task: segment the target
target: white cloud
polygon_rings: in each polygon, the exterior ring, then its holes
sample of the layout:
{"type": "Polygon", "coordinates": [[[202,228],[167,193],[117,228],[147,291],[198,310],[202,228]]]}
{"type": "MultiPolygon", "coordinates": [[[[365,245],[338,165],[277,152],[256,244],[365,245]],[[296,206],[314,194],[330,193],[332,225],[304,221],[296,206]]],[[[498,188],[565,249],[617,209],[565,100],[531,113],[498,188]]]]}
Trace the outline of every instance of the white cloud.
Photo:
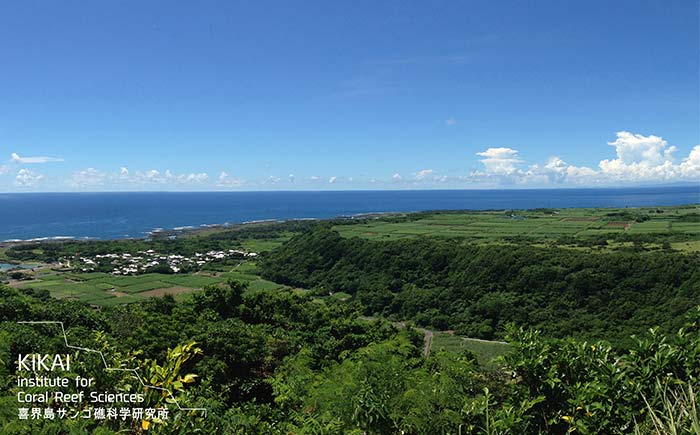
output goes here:
{"type": "Polygon", "coordinates": [[[514,149],[503,147],[492,148],[483,151],[476,154],[485,158],[480,160],[484,165],[486,173],[491,174],[495,174],[506,175],[511,174],[517,171],[517,166],[515,166],[523,161],[518,158],[518,151],[514,149]]]}
{"type": "Polygon", "coordinates": [[[678,166],[679,173],[682,178],[700,180],[700,145],[696,145],[690,152],[688,156],[678,166]]]}
{"type": "Polygon", "coordinates": [[[157,169],[152,169],[144,172],[138,171],[131,175],[129,174],[128,170],[125,172],[120,169],[119,178],[123,181],[135,184],[156,184],[173,185],[196,184],[200,184],[206,182],[209,178],[208,173],[194,173],[176,174],[167,169],[161,174],[157,169]]]}
{"type": "Polygon", "coordinates": [[[163,177],[161,176],[159,170],[152,169],[144,172],[142,171],[138,171],[131,177],[129,179],[130,182],[135,182],[139,184],[150,183],[159,183],[163,181],[163,177]]]}
{"type": "MultiPolygon", "coordinates": [[[[75,172],[65,181],[67,185],[77,189],[89,188],[91,187],[124,188],[132,186],[144,186],[156,184],[166,186],[203,184],[209,180],[208,173],[192,173],[176,174],[169,170],[162,173],[155,169],[144,171],[131,172],[125,167],[121,167],[118,172],[106,172],[98,170],[94,168],[89,168],[75,172]]],[[[229,184],[234,184],[230,179],[229,184]]],[[[221,184],[221,179],[217,184],[221,184]]]]}
{"type": "Polygon", "coordinates": [[[217,179],[216,185],[222,187],[229,187],[240,186],[244,183],[241,179],[234,177],[230,176],[226,171],[222,171],[219,175],[217,179]]]}
{"type": "Polygon", "coordinates": [[[99,171],[94,168],[89,168],[73,173],[70,178],[65,182],[72,187],[80,188],[104,185],[110,179],[110,175],[107,173],[99,171]]]}
{"type": "Polygon", "coordinates": [[[416,173],[415,178],[415,179],[420,181],[424,180],[434,173],[434,169],[423,169],[416,173]]]}
{"type": "Polygon", "coordinates": [[[623,180],[671,180],[677,177],[677,167],[673,162],[673,154],[676,150],[675,146],[668,146],[667,142],[660,137],[652,135],[648,136],[622,131],[617,133],[617,140],[607,143],[616,149],[617,158],[601,160],[599,164],[601,172],[612,179],[623,180]]]}
{"type": "Polygon", "coordinates": [[[20,187],[25,188],[31,188],[36,186],[40,183],[44,176],[40,174],[36,174],[28,169],[20,169],[17,174],[15,180],[15,184],[20,187]]]}
{"type": "Polygon", "coordinates": [[[58,158],[43,156],[25,157],[21,157],[16,153],[12,153],[10,160],[15,163],[24,164],[39,164],[51,162],[62,162],[63,160],[62,158],[58,158]]]}
{"type": "Polygon", "coordinates": [[[558,184],[568,182],[584,182],[592,177],[596,176],[596,171],[587,167],[578,167],[569,164],[557,156],[551,156],[544,166],[540,168],[537,164],[533,165],[528,169],[527,174],[532,177],[540,176],[544,176],[549,182],[558,184]]]}
{"type": "Polygon", "coordinates": [[[667,147],[667,142],[660,137],[652,135],[646,136],[635,134],[625,131],[621,131],[617,133],[617,139],[612,142],[608,142],[608,144],[615,147],[618,160],[626,164],[641,163],[645,163],[651,166],[659,165],[672,158],[671,154],[676,151],[676,146],[667,147]]]}
{"type": "Polygon", "coordinates": [[[180,183],[203,183],[207,181],[209,177],[207,173],[194,173],[184,176],[177,176],[176,180],[180,183]]]}
{"type": "Polygon", "coordinates": [[[676,163],[673,155],[677,150],[676,146],[671,146],[661,137],[652,135],[648,136],[623,131],[616,133],[616,141],[607,143],[615,148],[616,158],[600,160],[597,168],[571,165],[558,156],[551,156],[545,164],[531,164],[526,171],[516,166],[521,162],[517,150],[510,148],[490,148],[476,154],[485,158],[481,160],[485,170],[472,172],[470,180],[495,184],[526,184],[535,185],[558,184],[589,185],[609,185],[622,183],[649,182],[671,182],[700,180],[700,145],[694,147],[680,163],[676,163]]]}
{"type": "MultiPolygon", "coordinates": [[[[245,186],[265,188],[283,182],[302,183],[300,187],[310,182],[358,186],[373,184],[387,187],[406,186],[495,187],[512,185],[538,187],[557,185],[588,186],[622,185],[640,183],[700,181],[700,144],[693,147],[685,157],[673,146],[660,136],[619,131],[606,147],[604,139],[598,145],[598,152],[609,151],[609,156],[588,167],[569,163],[564,155],[552,155],[543,162],[525,163],[516,147],[490,147],[476,153],[483,167],[470,173],[454,173],[455,169],[444,172],[439,169],[423,169],[411,174],[390,173],[382,179],[335,176],[323,177],[317,175],[298,178],[293,174],[283,177],[271,176],[250,182],[232,176],[224,171],[211,179],[206,172],[193,172],[175,173],[168,169],[132,170],[122,166],[117,170],[103,171],[92,167],[71,173],[65,180],[65,185],[78,190],[96,187],[100,190],[180,189],[227,188],[245,186]]],[[[44,176],[17,165],[61,160],[48,157],[21,157],[13,152],[11,161],[0,167],[0,173],[13,173],[15,186],[31,189],[39,184],[48,185],[44,176]]],[[[587,148],[588,155],[595,155],[597,147],[593,144],[587,148]]]]}
{"type": "Polygon", "coordinates": [[[445,124],[449,127],[453,126],[457,124],[457,120],[455,118],[451,117],[446,120],[445,119],[445,124]]]}

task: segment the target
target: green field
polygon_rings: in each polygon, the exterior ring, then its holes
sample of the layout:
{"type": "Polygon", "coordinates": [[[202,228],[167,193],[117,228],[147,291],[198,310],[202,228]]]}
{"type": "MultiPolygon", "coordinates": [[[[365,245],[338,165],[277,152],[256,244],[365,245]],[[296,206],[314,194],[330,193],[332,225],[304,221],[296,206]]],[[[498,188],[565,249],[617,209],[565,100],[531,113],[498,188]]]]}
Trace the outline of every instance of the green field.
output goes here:
{"type": "MultiPolygon", "coordinates": [[[[442,212],[422,213],[418,219],[409,215],[405,222],[397,221],[396,217],[380,217],[362,223],[337,225],[333,227],[344,237],[359,237],[378,240],[393,240],[411,237],[427,236],[457,238],[462,238],[481,243],[489,243],[506,240],[516,237],[525,237],[534,242],[544,242],[566,237],[571,237],[581,239],[594,236],[608,235],[613,236],[621,234],[640,235],[651,234],[692,236],[700,235],[700,223],[687,220],[693,216],[697,217],[700,207],[696,206],[683,206],[681,207],[659,207],[616,209],[579,209],[492,211],[482,212],[467,211],[461,212],[442,212]]],[[[695,244],[682,245],[684,251],[694,250],[695,244]]]]}
{"type": "Polygon", "coordinates": [[[272,250],[278,247],[291,238],[295,234],[290,232],[285,232],[273,238],[256,239],[252,238],[241,241],[241,247],[246,250],[250,252],[254,252],[258,253],[272,250]]]}
{"type": "Polygon", "coordinates": [[[466,350],[475,354],[479,364],[485,368],[492,369],[498,367],[494,359],[506,353],[511,348],[508,344],[496,341],[477,340],[463,337],[443,332],[435,332],[433,337],[432,346],[432,352],[442,349],[452,352],[458,353],[462,353],[466,350]]]}
{"type": "Polygon", "coordinates": [[[246,262],[228,272],[216,274],[147,274],[131,276],[116,276],[99,272],[83,273],[71,273],[48,271],[37,273],[32,281],[17,282],[17,287],[48,290],[52,297],[76,299],[93,304],[106,306],[124,303],[136,302],[145,298],[160,295],[167,292],[174,294],[179,298],[196,291],[207,285],[213,285],[225,283],[229,279],[234,279],[242,281],[248,284],[251,290],[280,288],[278,284],[262,279],[256,274],[257,270],[255,264],[246,262]]]}

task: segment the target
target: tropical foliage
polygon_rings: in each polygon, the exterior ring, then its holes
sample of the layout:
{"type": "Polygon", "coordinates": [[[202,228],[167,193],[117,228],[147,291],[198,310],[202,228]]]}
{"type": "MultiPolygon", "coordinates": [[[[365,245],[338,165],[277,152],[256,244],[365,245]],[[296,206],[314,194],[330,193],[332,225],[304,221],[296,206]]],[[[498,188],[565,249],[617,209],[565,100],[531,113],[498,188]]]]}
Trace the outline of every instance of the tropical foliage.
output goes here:
{"type": "MultiPolygon", "coordinates": [[[[618,351],[606,342],[548,338],[538,331],[509,326],[506,334],[513,350],[501,359],[498,371],[480,368],[473,355],[436,350],[425,358],[422,333],[415,329],[399,329],[384,321],[368,322],[342,302],[319,302],[311,296],[278,291],[251,291],[235,281],[225,288],[210,287],[190,301],[177,302],[170,298],[152,299],[146,303],[96,310],[73,302],[47,299],[44,294],[1,287],[0,312],[2,317],[0,357],[2,374],[0,423],[3,433],[112,433],[125,429],[131,433],[338,434],[556,434],[696,433],[700,366],[700,308],[692,310],[677,333],[668,335],[653,329],[631,340],[632,346],[618,351]],[[71,343],[103,351],[112,367],[138,367],[146,384],[167,387],[183,407],[207,407],[207,416],[173,407],[171,398],[160,390],[148,391],[149,406],[167,405],[173,414],[168,421],[122,422],[17,420],[14,354],[36,350],[66,352],[62,337],[48,325],[22,325],[15,320],[63,320],[71,343]]],[[[100,359],[79,351],[73,355],[81,375],[95,377],[101,389],[113,391],[141,391],[138,383],[128,376],[104,370],[100,359]]]]}

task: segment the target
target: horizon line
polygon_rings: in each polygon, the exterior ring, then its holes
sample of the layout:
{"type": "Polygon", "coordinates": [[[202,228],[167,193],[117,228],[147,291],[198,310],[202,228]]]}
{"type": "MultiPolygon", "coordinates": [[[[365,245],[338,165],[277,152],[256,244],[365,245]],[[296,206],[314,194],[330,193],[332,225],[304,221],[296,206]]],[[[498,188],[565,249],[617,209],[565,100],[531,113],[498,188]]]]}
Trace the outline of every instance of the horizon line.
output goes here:
{"type": "Polygon", "coordinates": [[[526,187],[513,186],[493,187],[478,187],[464,188],[458,187],[452,188],[448,187],[436,188],[414,188],[348,189],[284,189],[270,190],[266,189],[250,190],[124,190],[48,191],[8,191],[0,192],[0,195],[15,194],[86,194],[109,193],[283,193],[306,192],[313,193],[336,192],[391,192],[414,191],[514,191],[537,190],[592,190],[615,189],[647,189],[658,188],[662,189],[677,188],[697,188],[700,192],[700,182],[682,182],[678,183],[668,183],[629,185],[568,186],[526,187]]]}

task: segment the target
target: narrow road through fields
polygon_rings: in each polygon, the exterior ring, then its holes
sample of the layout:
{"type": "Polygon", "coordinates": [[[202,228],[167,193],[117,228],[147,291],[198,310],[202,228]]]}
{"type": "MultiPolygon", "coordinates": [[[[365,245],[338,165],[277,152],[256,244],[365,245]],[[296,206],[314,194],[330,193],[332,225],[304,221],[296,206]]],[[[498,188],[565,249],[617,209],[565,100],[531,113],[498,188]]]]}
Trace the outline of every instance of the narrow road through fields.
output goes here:
{"type": "Polygon", "coordinates": [[[433,339],[433,335],[434,335],[433,331],[425,329],[419,329],[421,328],[418,329],[424,331],[424,347],[423,354],[424,352],[424,357],[429,357],[432,345],[433,339]]]}
{"type": "MultiPolygon", "coordinates": [[[[426,358],[430,356],[435,331],[423,328],[417,327],[413,327],[417,330],[421,331],[424,335],[424,340],[423,353],[426,358]]],[[[475,338],[461,337],[463,341],[464,340],[474,341],[479,342],[488,343],[509,344],[502,341],[488,340],[475,338]]],[[[402,328],[406,328],[406,321],[400,321],[398,322],[390,322],[395,326],[402,328]]],[[[360,319],[371,321],[378,320],[378,317],[366,316],[359,316],[360,319]]],[[[453,333],[450,331],[445,331],[445,333],[453,333]]]]}

